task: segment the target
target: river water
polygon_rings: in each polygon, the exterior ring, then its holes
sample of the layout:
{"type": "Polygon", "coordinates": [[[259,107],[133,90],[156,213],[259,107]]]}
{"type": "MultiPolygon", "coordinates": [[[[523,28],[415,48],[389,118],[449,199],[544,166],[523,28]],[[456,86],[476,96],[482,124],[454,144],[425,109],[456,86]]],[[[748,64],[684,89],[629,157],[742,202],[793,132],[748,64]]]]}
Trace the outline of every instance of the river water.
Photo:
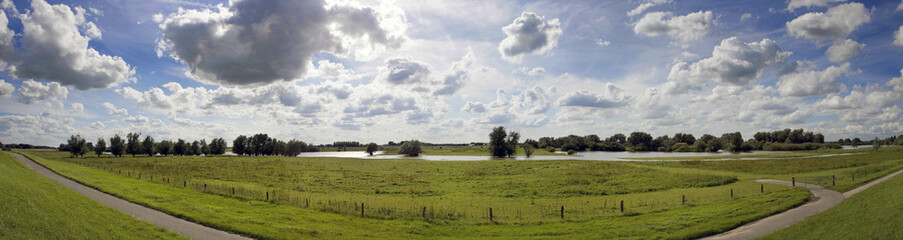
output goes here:
{"type": "Polygon", "coordinates": [[[772,151],[757,151],[742,153],[731,153],[719,152],[715,153],[701,152],[605,152],[600,151],[592,152],[579,152],[572,155],[567,155],[563,152],[555,152],[560,155],[535,156],[529,157],[520,156],[513,158],[499,158],[487,156],[464,156],[442,155],[422,155],[415,157],[410,157],[402,155],[390,154],[386,154],[381,151],[376,152],[374,156],[369,156],[366,152],[360,151],[345,151],[343,152],[310,152],[298,154],[298,157],[326,157],[349,158],[372,159],[419,159],[431,161],[475,161],[498,160],[585,160],[608,161],[637,161],[629,158],[674,158],[685,157],[708,156],[724,156],[753,154],[776,153],[772,151]]]}

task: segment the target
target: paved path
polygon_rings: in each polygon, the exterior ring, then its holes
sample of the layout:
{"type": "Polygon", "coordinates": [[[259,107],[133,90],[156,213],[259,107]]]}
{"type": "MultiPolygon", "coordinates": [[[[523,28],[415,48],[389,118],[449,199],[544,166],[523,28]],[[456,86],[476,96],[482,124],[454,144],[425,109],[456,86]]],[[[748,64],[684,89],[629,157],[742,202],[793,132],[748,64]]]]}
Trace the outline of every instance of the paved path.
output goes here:
{"type": "Polygon", "coordinates": [[[8,152],[21,162],[34,170],[38,173],[55,181],[81,194],[108,206],[137,218],[181,234],[190,238],[203,240],[210,239],[214,240],[225,239],[250,239],[241,236],[208,227],[192,222],[181,219],[153,209],[127,201],[99,191],[66,178],[48,169],[17,153],[8,152]]]}
{"type": "MultiPolygon", "coordinates": [[[[803,183],[796,183],[796,186],[807,188],[814,196],[809,202],[796,208],[749,223],[743,225],[730,231],[704,238],[708,240],[725,239],[752,239],[766,235],[778,230],[789,226],[821,212],[825,211],[837,205],[845,199],[861,191],[891,178],[899,174],[903,173],[903,170],[898,171],[842,194],[836,191],[815,185],[803,183]]],[[[765,183],[777,184],[791,186],[792,182],[778,180],[764,179],[755,179],[754,181],[765,183]]]]}

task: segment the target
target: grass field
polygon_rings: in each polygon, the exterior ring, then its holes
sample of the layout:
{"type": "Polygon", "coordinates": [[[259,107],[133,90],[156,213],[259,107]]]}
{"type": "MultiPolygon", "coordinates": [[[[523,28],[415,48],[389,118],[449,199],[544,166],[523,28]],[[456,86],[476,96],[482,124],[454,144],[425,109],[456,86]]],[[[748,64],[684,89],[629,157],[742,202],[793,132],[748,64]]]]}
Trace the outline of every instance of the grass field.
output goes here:
{"type": "Polygon", "coordinates": [[[834,188],[853,188],[901,167],[900,148],[851,155],[813,158],[797,157],[769,160],[656,162],[537,161],[445,161],[223,156],[213,157],[95,157],[76,159],[57,151],[26,151],[31,158],[62,174],[109,193],[206,225],[254,237],[273,239],[308,238],[421,238],[425,237],[482,238],[655,238],[672,239],[691,238],[717,233],[733,227],[804,203],[810,195],[803,189],[757,183],[746,179],[762,177],[818,180],[827,174],[857,173],[855,181],[838,179],[834,188]],[[620,201],[624,201],[624,213],[620,209],[620,201]],[[489,219],[490,207],[494,215],[489,219]]]}
{"type": "Polygon", "coordinates": [[[899,175],[885,182],[879,184],[847,199],[836,207],[760,239],[903,239],[903,219],[900,215],[903,211],[903,201],[899,201],[903,194],[903,176],[899,175]]]}
{"type": "Polygon", "coordinates": [[[0,151],[0,204],[0,239],[185,239],[179,235],[143,221],[138,220],[83,196],[57,183],[38,174],[22,164],[7,153],[0,151]]]}

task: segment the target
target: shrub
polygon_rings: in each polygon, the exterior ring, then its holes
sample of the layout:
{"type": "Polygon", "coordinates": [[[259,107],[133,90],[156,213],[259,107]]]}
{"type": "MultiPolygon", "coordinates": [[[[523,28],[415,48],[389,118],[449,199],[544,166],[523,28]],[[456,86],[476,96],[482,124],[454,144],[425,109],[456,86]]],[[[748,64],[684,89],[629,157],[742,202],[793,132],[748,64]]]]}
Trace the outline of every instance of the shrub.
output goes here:
{"type": "Polygon", "coordinates": [[[404,154],[408,156],[418,156],[422,153],[421,144],[418,140],[412,140],[404,142],[399,149],[398,153],[400,154],[404,154]]]}

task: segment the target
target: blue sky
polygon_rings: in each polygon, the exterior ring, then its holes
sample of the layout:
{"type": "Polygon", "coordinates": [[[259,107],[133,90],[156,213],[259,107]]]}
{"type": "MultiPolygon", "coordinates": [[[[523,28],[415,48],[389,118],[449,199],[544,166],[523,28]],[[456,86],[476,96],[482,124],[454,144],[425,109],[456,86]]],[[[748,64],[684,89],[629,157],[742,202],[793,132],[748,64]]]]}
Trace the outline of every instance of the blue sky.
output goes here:
{"type": "Polygon", "coordinates": [[[233,1],[74,1],[4,1],[1,7],[8,23],[0,33],[0,80],[0,142],[56,145],[73,133],[92,139],[135,131],[163,139],[233,138],[240,134],[267,133],[281,139],[295,138],[316,143],[349,140],[383,142],[417,138],[429,142],[484,141],[490,128],[503,125],[527,137],[648,132],[656,136],[684,132],[699,135],[740,131],[748,138],[755,132],[801,127],[824,133],[828,139],[903,135],[903,75],[903,30],[903,4],[899,1],[690,1],[668,0],[615,1],[233,1]]]}

